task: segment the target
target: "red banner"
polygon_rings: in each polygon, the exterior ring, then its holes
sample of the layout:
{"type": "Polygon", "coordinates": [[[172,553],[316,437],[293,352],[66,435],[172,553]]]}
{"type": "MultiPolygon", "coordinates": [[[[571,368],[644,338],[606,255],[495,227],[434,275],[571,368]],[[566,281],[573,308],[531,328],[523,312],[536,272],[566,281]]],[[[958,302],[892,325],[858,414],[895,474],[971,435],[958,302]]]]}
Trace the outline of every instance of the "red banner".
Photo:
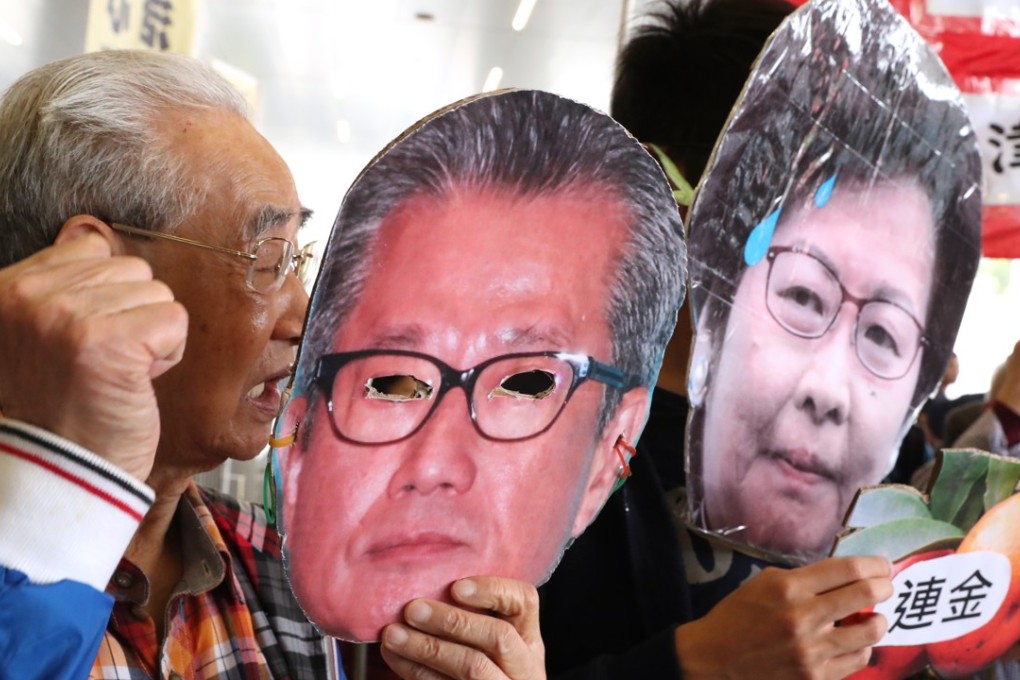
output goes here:
{"type": "Polygon", "coordinates": [[[893,4],[929,42],[935,46],[962,93],[975,127],[984,164],[983,195],[983,254],[987,257],[1020,258],[1020,4],[1015,0],[891,0],[893,4]]]}

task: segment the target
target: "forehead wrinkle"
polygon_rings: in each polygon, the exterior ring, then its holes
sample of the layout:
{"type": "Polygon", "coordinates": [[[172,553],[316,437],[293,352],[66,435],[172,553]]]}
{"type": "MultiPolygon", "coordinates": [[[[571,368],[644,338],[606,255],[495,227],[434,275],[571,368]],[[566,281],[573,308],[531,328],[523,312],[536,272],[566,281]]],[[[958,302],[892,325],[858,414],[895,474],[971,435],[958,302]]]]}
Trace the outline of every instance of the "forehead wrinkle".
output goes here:
{"type": "Polygon", "coordinates": [[[420,324],[407,324],[406,325],[387,328],[373,334],[367,338],[366,348],[391,349],[399,349],[418,348],[422,345],[425,332],[420,324]]]}
{"type": "MultiPolygon", "coordinates": [[[[501,345],[513,349],[531,349],[537,346],[553,349],[568,348],[573,341],[565,329],[544,325],[535,324],[528,327],[519,327],[493,331],[487,335],[496,339],[501,345]]],[[[390,327],[373,334],[368,338],[367,347],[383,349],[421,349],[427,334],[425,329],[421,324],[412,323],[406,325],[390,327]]]]}
{"type": "Polygon", "coordinates": [[[508,328],[494,334],[502,344],[512,348],[526,348],[541,346],[557,349],[569,347],[573,340],[564,328],[537,323],[523,328],[508,328]]]}

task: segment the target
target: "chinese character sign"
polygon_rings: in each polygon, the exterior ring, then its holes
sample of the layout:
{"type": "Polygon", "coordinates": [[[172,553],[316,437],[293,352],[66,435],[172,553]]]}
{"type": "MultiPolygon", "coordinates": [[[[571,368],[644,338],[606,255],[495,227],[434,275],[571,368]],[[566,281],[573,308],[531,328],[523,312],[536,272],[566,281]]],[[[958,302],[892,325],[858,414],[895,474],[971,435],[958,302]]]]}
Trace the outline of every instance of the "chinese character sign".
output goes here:
{"type": "Polygon", "coordinates": [[[927,496],[904,486],[879,486],[862,490],[854,502],[833,555],[874,554],[885,556],[894,563],[894,596],[874,608],[885,617],[888,628],[861,677],[905,677],[930,665],[942,677],[966,677],[996,660],[1020,640],[1020,532],[1015,531],[1020,519],[1020,495],[1015,491],[1020,480],[1020,461],[973,450],[945,451],[927,496]]]}
{"type": "Polygon", "coordinates": [[[347,192],[327,247],[300,348],[293,393],[277,431],[296,434],[292,444],[276,447],[286,560],[291,586],[310,620],[331,636],[370,642],[416,596],[447,600],[452,582],[471,575],[497,575],[538,583],[547,579],[567,544],[591,523],[614,487],[627,475],[630,455],[646,419],[651,391],[683,294],[685,253],[679,214],[668,184],[657,164],[621,126],[587,106],[539,91],[509,91],[458,102],[411,129],[371,163],[347,192]]]}
{"type": "Polygon", "coordinates": [[[857,489],[879,483],[893,467],[901,439],[918,409],[939,382],[953,346],[980,257],[980,158],[973,128],[957,89],[933,50],[885,0],[815,0],[793,12],[768,42],[723,132],[697,192],[688,221],[695,337],[687,381],[692,409],[688,429],[689,515],[696,526],[786,561],[807,562],[827,556],[857,489]]]}
{"type": "Polygon", "coordinates": [[[983,251],[987,257],[1020,257],[1020,160],[1017,143],[1020,130],[1020,14],[1016,0],[894,0],[894,4],[939,52],[955,81],[964,94],[964,99],[974,122],[984,161],[984,194],[983,251]]]}
{"type": "Polygon", "coordinates": [[[953,554],[938,558],[916,562],[899,572],[894,580],[895,596],[876,606],[875,611],[884,614],[889,624],[887,635],[879,644],[886,645],[902,645],[926,643],[952,639],[971,632],[987,624],[1000,608],[1009,590],[1012,576],[1010,559],[999,553],[985,551],[953,554]]]}
{"type": "Polygon", "coordinates": [[[980,142],[985,165],[984,182],[984,255],[991,257],[1020,257],[1020,78],[1017,78],[1015,92],[967,92],[964,96],[980,142]]]}
{"type": "Polygon", "coordinates": [[[199,0],[90,0],[85,47],[86,51],[135,48],[172,52],[193,55],[195,47],[197,7],[199,0]]]}
{"type": "MultiPolygon", "coordinates": [[[[1016,107],[1017,123],[1007,127],[999,122],[989,122],[986,131],[989,137],[988,145],[993,148],[991,167],[995,174],[1002,175],[1008,172],[1012,172],[1014,168],[1020,168],[1020,107],[1016,107]]],[[[1010,120],[1012,111],[1004,111],[996,118],[1000,120],[1010,120]]],[[[986,201],[988,201],[988,192],[986,192],[986,201]]]]}

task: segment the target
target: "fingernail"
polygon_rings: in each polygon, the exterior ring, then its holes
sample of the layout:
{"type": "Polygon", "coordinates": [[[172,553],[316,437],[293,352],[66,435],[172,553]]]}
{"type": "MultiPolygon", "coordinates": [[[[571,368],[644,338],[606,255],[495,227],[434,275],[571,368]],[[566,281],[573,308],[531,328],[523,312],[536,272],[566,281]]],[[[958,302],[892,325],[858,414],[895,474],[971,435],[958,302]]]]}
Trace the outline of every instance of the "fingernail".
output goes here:
{"type": "Polygon", "coordinates": [[[477,584],[472,580],[466,578],[455,583],[452,588],[455,595],[460,599],[467,599],[474,595],[477,591],[477,584]]]}
{"type": "Polygon", "coordinates": [[[407,606],[405,614],[409,622],[416,623],[423,623],[427,621],[431,615],[432,611],[431,607],[425,603],[420,601],[415,601],[407,606]]]}
{"type": "Polygon", "coordinates": [[[398,624],[393,624],[388,626],[387,626],[384,632],[384,642],[390,646],[396,647],[404,645],[408,639],[408,633],[403,627],[398,624]]]}

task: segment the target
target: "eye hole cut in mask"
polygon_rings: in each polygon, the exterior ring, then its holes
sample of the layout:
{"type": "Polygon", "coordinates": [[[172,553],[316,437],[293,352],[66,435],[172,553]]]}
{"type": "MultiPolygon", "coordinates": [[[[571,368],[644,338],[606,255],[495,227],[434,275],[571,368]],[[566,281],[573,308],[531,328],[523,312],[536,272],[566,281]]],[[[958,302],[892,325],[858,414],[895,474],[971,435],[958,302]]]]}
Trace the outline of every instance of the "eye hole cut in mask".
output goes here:
{"type": "Polygon", "coordinates": [[[537,369],[529,371],[513,374],[503,379],[498,387],[492,390],[488,396],[489,400],[498,397],[507,397],[539,400],[549,395],[556,387],[555,377],[547,371],[537,369]]]}
{"type": "Polygon", "coordinates": [[[394,375],[371,378],[365,383],[365,397],[369,399],[378,399],[398,402],[429,399],[433,390],[432,386],[412,375],[399,375],[394,375]]]}

